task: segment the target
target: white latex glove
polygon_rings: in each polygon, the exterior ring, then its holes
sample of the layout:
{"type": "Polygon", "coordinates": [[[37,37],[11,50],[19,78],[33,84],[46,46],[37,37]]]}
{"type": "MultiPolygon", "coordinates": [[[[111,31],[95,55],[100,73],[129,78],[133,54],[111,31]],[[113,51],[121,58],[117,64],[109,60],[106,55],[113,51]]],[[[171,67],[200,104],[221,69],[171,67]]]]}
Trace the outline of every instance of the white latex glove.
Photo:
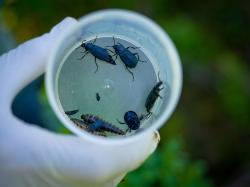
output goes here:
{"type": "MultiPolygon", "coordinates": [[[[159,141],[159,134],[156,132],[149,132],[143,139],[133,143],[122,146],[100,144],[94,143],[72,135],[60,135],[41,128],[35,125],[25,123],[13,115],[11,109],[11,105],[14,98],[21,89],[44,72],[48,56],[61,34],[74,24],[79,24],[74,18],[66,18],[48,33],[25,43],[5,54],[0,57],[0,158],[0,187],[26,187],[30,186],[39,187],[68,187],[89,186],[87,187],[104,186],[116,186],[126,173],[138,167],[156,148],[159,141]]],[[[23,106],[24,111],[26,106],[23,106]]]]}

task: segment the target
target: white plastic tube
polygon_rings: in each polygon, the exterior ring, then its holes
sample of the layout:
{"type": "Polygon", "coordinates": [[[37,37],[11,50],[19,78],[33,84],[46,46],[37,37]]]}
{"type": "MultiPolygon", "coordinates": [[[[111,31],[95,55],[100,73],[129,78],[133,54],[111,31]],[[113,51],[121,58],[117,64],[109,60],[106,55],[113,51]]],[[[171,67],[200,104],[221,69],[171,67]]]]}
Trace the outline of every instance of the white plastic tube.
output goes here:
{"type": "Polygon", "coordinates": [[[134,12],[123,10],[112,9],[94,12],[83,17],[79,20],[79,24],[73,27],[67,32],[63,36],[57,44],[49,60],[46,73],[46,88],[50,104],[51,104],[52,108],[59,119],[69,130],[83,138],[97,143],[106,144],[119,144],[121,145],[141,140],[147,133],[159,128],[166,122],[173,112],[179,99],[182,85],[182,71],[179,57],[175,47],[169,37],[155,22],[144,16],[134,12]],[[95,37],[97,35],[110,35],[115,32],[117,34],[127,38],[140,46],[143,46],[144,50],[149,58],[153,63],[161,72],[161,81],[168,83],[170,92],[168,95],[168,99],[162,103],[157,115],[145,130],[135,135],[121,138],[102,138],[83,131],[77,127],[64,115],[60,102],[56,96],[56,74],[60,64],[65,55],[74,44],[85,38],[95,37]]]}

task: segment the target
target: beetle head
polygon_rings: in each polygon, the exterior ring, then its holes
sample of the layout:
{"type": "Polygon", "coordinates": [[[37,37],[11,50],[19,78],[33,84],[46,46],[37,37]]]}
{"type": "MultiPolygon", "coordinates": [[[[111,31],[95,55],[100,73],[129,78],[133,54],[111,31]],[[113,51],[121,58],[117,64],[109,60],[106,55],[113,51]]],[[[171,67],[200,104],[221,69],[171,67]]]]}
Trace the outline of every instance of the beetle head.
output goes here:
{"type": "Polygon", "coordinates": [[[86,44],[86,42],[85,44],[86,40],[83,40],[80,46],[84,48],[85,48],[86,44]]]}
{"type": "Polygon", "coordinates": [[[82,118],[85,122],[86,116],[88,114],[82,114],[81,116],[81,120],[82,118]]]}
{"type": "Polygon", "coordinates": [[[93,123],[94,121],[94,116],[87,114],[82,114],[81,116],[81,120],[82,118],[85,122],[89,123],[93,123]]]}

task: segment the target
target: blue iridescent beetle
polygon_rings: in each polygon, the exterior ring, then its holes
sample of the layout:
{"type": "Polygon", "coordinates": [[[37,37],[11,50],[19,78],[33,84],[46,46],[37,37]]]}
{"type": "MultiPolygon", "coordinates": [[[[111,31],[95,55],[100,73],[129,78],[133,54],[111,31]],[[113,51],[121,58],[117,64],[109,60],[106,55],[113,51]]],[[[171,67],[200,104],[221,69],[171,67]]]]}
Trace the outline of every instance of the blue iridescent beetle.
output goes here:
{"type": "Polygon", "coordinates": [[[79,46],[86,50],[85,51],[81,53],[85,54],[80,58],[80,60],[84,58],[88,53],[90,53],[95,57],[95,61],[96,67],[95,74],[98,70],[98,66],[96,60],[96,59],[100,59],[101,60],[109,63],[113,65],[117,65],[116,64],[112,57],[108,52],[109,51],[111,51],[113,53],[111,50],[104,48],[103,48],[99,46],[94,44],[96,42],[97,36],[92,43],[90,42],[87,43],[83,41],[81,45],[79,46]]]}
{"type": "Polygon", "coordinates": [[[145,117],[148,118],[152,115],[152,111],[151,111],[156,102],[157,99],[160,98],[162,99],[163,98],[160,94],[160,91],[164,89],[165,88],[161,86],[164,84],[165,84],[160,78],[159,74],[161,73],[159,71],[158,73],[158,77],[159,81],[156,84],[151,90],[147,97],[145,104],[145,106],[147,113],[145,117]]]}
{"type": "Polygon", "coordinates": [[[82,117],[81,118],[89,127],[88,126],[88,131],[92,132],[97,131],[106,131],[117,134],[122,135],[126,134],[125,133],[125,132],[117,127],[116,127],[110,123],[105,121],[102,119],[94,115],[88,114],[84,114],[80,116],[82,117]]]}
{"type": "Polygon", "coordinates": [[[126,68],[132,76],[132,77],[134,81],[134,76],[132,72],[131,72],[129,68],[131,68],[131,69],[136,67],[138,62],[146,62],[141,60],[140,59],[138,53],[132,53],[129,49],[129,48],[133,49],[137,49],[140,47],[136,47],[128,46],[130,47],[125,47],[120,43],[118,41],[117,45],[115,42],[115,38],[113,37],[114,44],[112,45],[114,46],[105,46],[108,47],[113,47],[115,51],[116,54],[114,55],[116,61],[118,54],[121,60],[124,64],[126,68]]]}
{"type": "Polygon", "coordinates": [[[76,126],[89,132],[95,135],[103,136],[105,137],[107,136],[105,131],[100,129],[101,130],[95,131],[89,131],[89,125],[87,124],[82,120],[75,118],[70,118],[70,119],[76,126]]]}
{"type": "Polygon", "coordinates": [[[117,121],[121,124],[125,124],[129,127],[128,128],[126,131],[127,133],[128,131],[131,132],[131,130],[136,130],[140,128],[140,122],[143,118],[143,116],[139,117],[138,116],[134,111],[127,111],[124,116],[124,121],[126,122],[122,122],[118,120],[117,121]]]}
{"type": "Polygon", "coordinates": [[[76,114],[79,110],[80,109],[75,109],[77,110],[65,111],[65,114],[69,116],[76,114]]]}

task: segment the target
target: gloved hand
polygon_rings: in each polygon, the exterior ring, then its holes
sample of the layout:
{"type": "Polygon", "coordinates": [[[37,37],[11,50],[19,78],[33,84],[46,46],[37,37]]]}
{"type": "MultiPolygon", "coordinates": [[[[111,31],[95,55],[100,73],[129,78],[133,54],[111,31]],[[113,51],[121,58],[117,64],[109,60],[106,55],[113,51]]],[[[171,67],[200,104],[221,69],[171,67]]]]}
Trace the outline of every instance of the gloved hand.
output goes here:
{"type": "MultiPolygon", "coordinates": [[[[64,32],[71,26],[78,23],[74,18],[67,18],[53,28],[50,32],[23,44],[0,57],[0,120],[0,186],[5,187],[26,187],[30,186],[39,187],[65,187],[79,187],[86,186],[90,187],[101,186],[116,186],[126,173],[138,167],[156,148],[159,141],[159,134],[156,132],[149,132],[141,141],[140,139],[132,144],[121,145],[108,145],[88,141],[73,135],[62,135],[54,133],[31,124],[28,124],[18,119],[12,114],[11,105],[14,98],[21,89],[44,72],[49,54],[60,36],[64,32]]],[[[24,111],[26,106],[23,106],[24,111]]]]}

